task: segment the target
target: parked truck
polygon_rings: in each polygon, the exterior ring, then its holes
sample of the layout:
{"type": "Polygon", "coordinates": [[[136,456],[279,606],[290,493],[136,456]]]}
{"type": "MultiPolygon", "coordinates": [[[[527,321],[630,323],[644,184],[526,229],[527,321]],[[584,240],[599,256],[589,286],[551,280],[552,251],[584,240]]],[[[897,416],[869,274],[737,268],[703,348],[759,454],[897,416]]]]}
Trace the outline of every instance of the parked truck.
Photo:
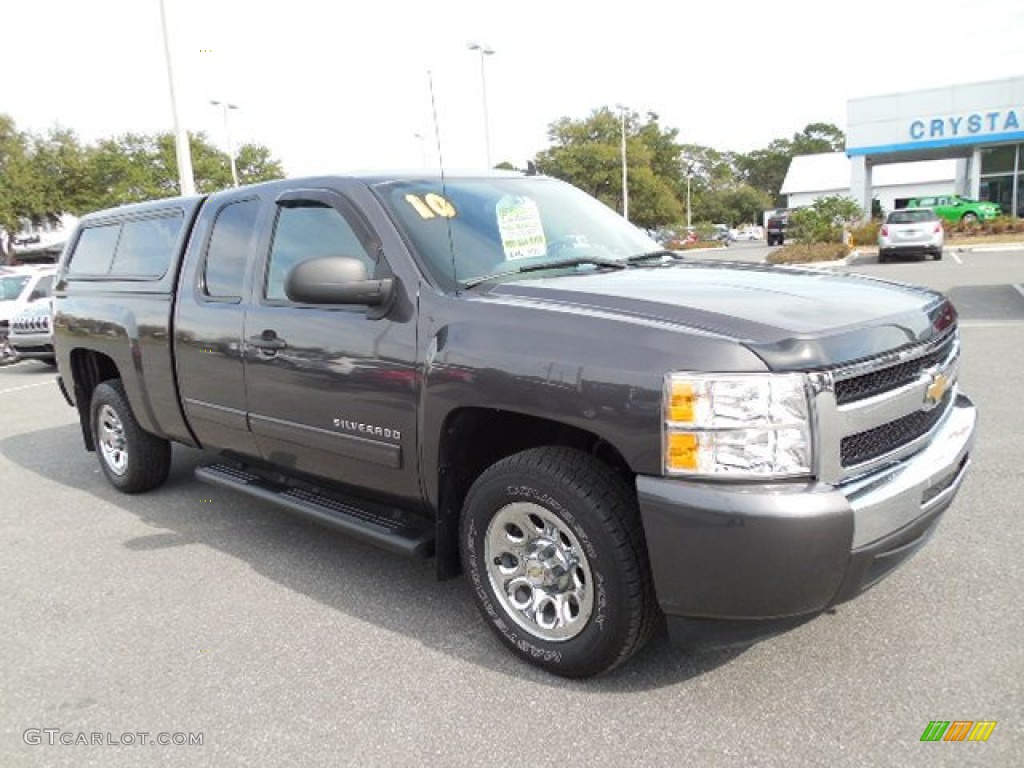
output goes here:
{"type": "Polygon", "coordinates": [[[688,649],[753,641],[798,624],[866,590],[922,546],[957,493],[970,462],[976,409],[956,385],[960,343],[953,304],[938,292],[856,276],[678,258],[591,197],[555,179],[514,174],[438,175],[424,173],[295,179],[117,208],[85,216],[62,254],[53,304],[60,389],[79,415],[83,440],[111,484],[125,493],[148,492],[168,478],[172,442],[206,450],[215,459],[197,470],[197,478],[317,520],[397,554],[434,558],[440,579],[464,573],[484,620],[511,652],[555,674],[586,678],[628,660],[663,619],[673,640],[688,649]]]}

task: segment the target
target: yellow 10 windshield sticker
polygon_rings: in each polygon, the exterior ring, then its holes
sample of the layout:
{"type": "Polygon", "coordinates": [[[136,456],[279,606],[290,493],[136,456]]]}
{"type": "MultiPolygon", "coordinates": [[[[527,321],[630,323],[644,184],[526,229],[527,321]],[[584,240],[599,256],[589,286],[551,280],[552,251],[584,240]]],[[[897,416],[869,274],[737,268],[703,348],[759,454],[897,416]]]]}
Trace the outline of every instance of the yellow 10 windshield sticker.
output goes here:
{"type": "Polygon", "coordinates": [[[458,214],[453,204],[442,196],[434,193],[429,193],[422,197],[411,194],[405,195],[405,199],[423,219],[429,219],[437,217],[446,218],[453,218],[458,214]]]}
{"type": "Polygon", "coordinates": [[[538,207],[532,199],[521,197],[506,195],[496,204],[496,215],[502,246],[506,260],[516,260],[547,255],[546,239],[538,207]]]}

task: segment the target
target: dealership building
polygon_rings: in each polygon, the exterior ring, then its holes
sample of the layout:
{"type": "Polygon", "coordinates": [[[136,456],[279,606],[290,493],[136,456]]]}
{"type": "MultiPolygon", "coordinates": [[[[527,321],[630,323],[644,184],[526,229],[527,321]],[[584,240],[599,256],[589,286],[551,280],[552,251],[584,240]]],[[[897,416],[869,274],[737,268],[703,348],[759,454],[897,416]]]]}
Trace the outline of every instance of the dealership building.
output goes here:
{"type": "Polygon", "coordinates": [[[794,158],[781,191],[788,196],[790,208],[805,205],[822,195],[845,194],[856,200],[867,214],[875,197],[887,211],[902,206],[912,197],[952,194],[999,203],[1004,213],[1024,216],[1024,76],[1007,79],[856,99],[848,101],[845,152],[794,158]]]}

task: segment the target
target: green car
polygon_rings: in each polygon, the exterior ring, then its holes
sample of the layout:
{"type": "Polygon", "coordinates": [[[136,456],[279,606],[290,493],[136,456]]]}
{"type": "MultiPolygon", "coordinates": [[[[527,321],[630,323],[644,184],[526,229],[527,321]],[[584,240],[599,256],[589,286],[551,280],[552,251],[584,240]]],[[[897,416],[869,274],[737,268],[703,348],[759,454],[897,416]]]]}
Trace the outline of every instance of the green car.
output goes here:
{"type": "Polygon", "coordinates": [[[998,204],[991,202],[973,200],[956,195],[945,195],[933,197],[925,197],[909,200],[908,207],[916,208],[932,208],[939,217],[952,223],[968,223],[993,219],[1001,214],[1001,210],[998,204]]]}

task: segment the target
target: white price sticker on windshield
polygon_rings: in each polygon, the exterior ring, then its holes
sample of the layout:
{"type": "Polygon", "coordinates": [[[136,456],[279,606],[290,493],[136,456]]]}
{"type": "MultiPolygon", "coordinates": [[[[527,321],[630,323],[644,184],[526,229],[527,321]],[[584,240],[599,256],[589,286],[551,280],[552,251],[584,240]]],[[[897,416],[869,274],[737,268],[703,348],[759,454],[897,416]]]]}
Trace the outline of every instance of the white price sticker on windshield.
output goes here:
{"type": "Polygon", "coordinates": [[[529,198],[506,195],[496,204],[496,216],[503,249],[506,260],[514,260],[545,256],[547,252],[547,245],[539,210],[535,202],[529,198]]]}

